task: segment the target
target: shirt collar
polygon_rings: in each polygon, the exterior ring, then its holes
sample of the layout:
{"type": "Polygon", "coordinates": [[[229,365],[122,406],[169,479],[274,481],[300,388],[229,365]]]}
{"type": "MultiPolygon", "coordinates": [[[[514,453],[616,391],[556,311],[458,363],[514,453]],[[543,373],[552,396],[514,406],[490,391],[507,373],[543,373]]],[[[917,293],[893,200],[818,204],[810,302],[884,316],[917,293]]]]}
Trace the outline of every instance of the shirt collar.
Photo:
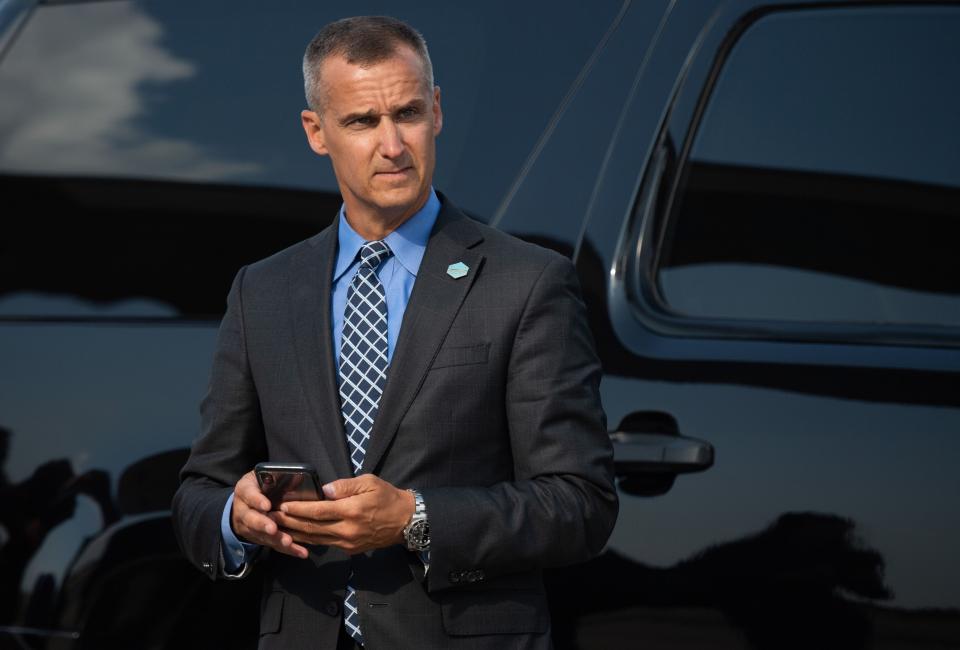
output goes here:
{"type": "MultiPolygon", "coordinates": [[[[441,204],[432,186],[428,199],[423,207],[384,239],[398,261],[409,273],[416,276],[424,254],[428,240],[440,210],[441,204]]],[[[342,205],[339,213],[338,234],[339,250],[333,279],[334,283],[352,264],[365,241],[348,223],[345,216],[345,205],[342,205]]]]}

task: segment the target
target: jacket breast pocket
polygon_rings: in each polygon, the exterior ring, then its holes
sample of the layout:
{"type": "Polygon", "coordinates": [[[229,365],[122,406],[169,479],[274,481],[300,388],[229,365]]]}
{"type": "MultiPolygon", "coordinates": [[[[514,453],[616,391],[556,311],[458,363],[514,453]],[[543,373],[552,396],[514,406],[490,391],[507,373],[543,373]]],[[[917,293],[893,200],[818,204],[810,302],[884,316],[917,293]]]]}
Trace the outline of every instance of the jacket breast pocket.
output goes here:
{"type": "Polygon", "coordinates": [[[490,345],[489,341],[466,346],[445,346],[441,348],[433,362],[431,369],[435,369],[447,367],[474,364],[482,364],[488,361],[490,345]]]}
{"type": "Polygon", "coordinates": [[[544,592],[533,590],[452,590],[445,591],[440,597],[442,620],[445,631],[453,636],[500,634],[542,634],[549,630],[549,612],[544,592]]]}

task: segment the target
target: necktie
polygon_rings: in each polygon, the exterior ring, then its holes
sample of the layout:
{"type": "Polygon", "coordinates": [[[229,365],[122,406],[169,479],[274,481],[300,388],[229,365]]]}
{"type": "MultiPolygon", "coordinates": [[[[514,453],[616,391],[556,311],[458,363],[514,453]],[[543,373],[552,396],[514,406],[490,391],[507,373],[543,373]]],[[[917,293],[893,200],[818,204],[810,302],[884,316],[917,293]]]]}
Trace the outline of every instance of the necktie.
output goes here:
{"type": "MultiPolygon", "coordinates": [[[[376,274],[377,267],[393,253],[382,240],[365,243],[360,252],[361,261],[348,289],[347,302],[344,313],[339,366],[341,409],[354,475],[361,469],[370,432],[377,414],[380,399],[386,379],[388,362],[387,313],[384,288],[376,274]]],[[[344,624],[348,633],[357,643],[362,644],[357,598],[350,577],[344,602],[344,624]]]]}

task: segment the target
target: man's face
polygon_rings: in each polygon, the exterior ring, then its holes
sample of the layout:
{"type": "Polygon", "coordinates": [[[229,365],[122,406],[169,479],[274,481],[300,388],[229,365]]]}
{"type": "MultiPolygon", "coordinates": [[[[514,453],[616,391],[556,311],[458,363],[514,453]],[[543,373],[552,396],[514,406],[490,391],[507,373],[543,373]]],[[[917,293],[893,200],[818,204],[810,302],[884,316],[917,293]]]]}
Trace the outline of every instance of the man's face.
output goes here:
{"type": "Polygon", "coordinates": [[[330,156],[350,221],[369,220],[394,228],[415,213],[427,201],[435,165],[435,139],[442,127],[439,88],[429,88],[420,59],[410,47],[399,45],[391,58],[367,67],[350,64],[342,56],[331,56],[322,63],[323,114],[303,110],[301,116],[310,146],[317,154],[330,156]]]}

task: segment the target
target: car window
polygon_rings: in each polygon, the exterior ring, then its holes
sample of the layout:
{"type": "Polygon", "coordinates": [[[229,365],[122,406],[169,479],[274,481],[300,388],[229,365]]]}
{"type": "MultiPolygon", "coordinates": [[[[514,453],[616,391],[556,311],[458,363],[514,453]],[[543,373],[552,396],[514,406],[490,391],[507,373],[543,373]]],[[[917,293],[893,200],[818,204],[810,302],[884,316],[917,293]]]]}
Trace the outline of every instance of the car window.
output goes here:
{"type": "Polygon", "coordinates": [[[707,318],[960,326],[960,256],[955,252],[960,233],[960,87],[956,82],[956,61],[960,59],[960,11],[948,7],[797,10],[770,14],[752,24],[732,47],[709,93],[687,157],[654,270],[660,296],[668,310],[687,316],[707,318]]]}
{"type": "Polygon", "coordinates": [[[341,202],[338,195],[289,189],[143,180],[62,178],[0,175],[0,193],[12,208],[5,216],[0,244],[0,320],[27,317],[125,320],[160,319],[217,319],[222,314],[229,285],[238,269],[319,231],[334,218],[341,202]]]}
{"type": "Polygon", "coordinates": [[[328,159],[316,156],[307,146],[298,115],[305,106],[300,62],[307,42],[326,22],[348,15],[392,13],[418,27],[428,42],[446,117],[438,145],[436,186],[472,216],[487,222],[499,205],[554,111],[617,13],[620,1],[543,3],[543,10],[516,12],[504,1],[471,4],[427,2],[388,8],[374,1],[334,2],[235,3],[219,0],[197,3],[116,1],[38,6],[0,62],[0,183],[7,206],[4,237],[0,238],[0,319],[20,316],[137,318],[218,317],[231,279],[240,265],[266,256],[326,227],[339,207],[339,191],[328,159]]]}
{"type": "Polygon", "coordinates": [[[113,1],[38,7],[0,64],[0,171],[15,173],[71,174],[261,184],[336,192],[337,188],[329,163],[308,149],[298,115],[305,106],[300,62],[307,42],[325,23],[348,15],[390,13],[408,21],[423,33],[430,50],[446,116],[438,145],[437,185],[480,219],[489,218],[578,73],[618,12],[620,0],[589,3],[542,1],[519,13],[505,0],[476,3],[419,2],[393,6],[367,0],[347,2],[286,1],[282,3],[211,1],[173,4],[165,0],[113,1]]]}

